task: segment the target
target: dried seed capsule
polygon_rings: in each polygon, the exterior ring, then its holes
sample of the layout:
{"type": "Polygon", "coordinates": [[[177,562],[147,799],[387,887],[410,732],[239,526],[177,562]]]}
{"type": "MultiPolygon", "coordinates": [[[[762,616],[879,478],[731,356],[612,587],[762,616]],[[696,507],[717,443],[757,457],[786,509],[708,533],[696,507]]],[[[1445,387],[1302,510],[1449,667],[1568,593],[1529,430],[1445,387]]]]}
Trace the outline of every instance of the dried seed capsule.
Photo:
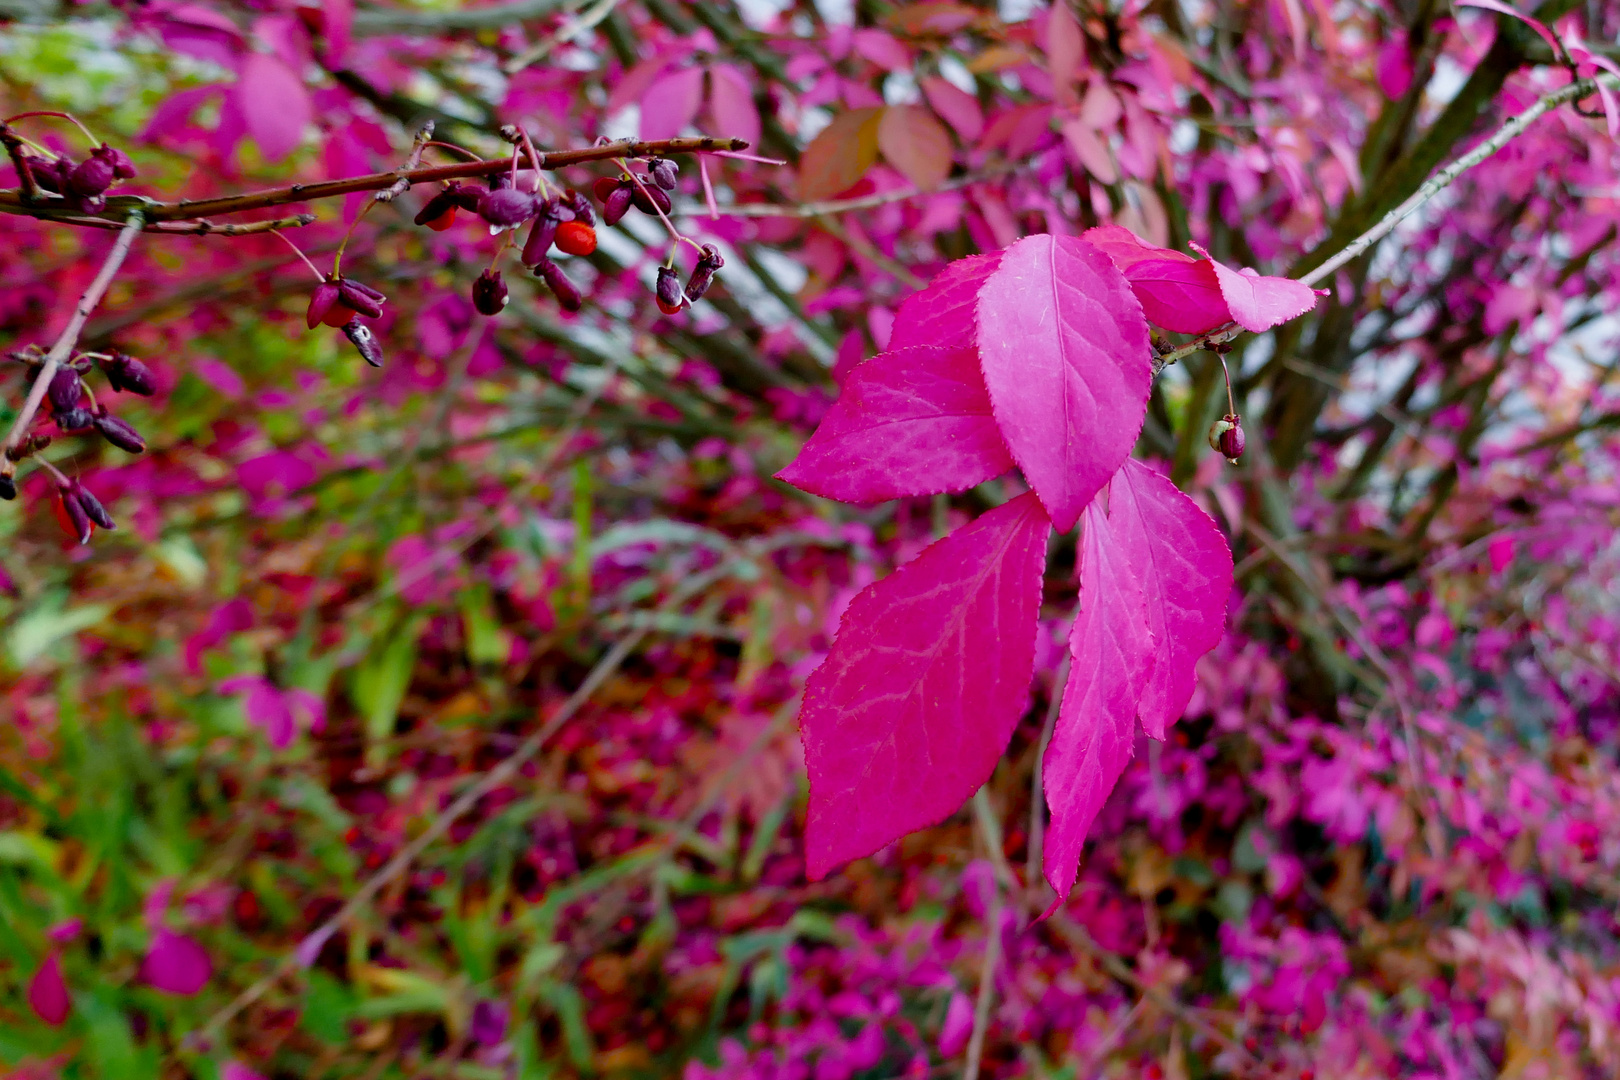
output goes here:
{"type": "Polygon", "coordinates": [[[582,306],[582,297],[577,288],[557,264],[547,258],[542,258],[534,267],[535,274],[539,275],[556,297],[561,307],[570,312],[577,312],[582,306]]]}
{"type": "Polygon", "coordinates": [[[478,213],[497,231],[516,227],[535,215],[539,208],[538,200],[532,193],[524,192],[511,188],[503,188],[486,193],[480,201],[478,213]]]}
{"type": "Polygon", "coordinates": [[[710,244],[703,244],[702,254],[685,289],[685,294],[688,300],[695,301],[701,298],[709,288],[716,272],[724,266],[724,261],[717,248],[710,244]]]}
{"type": "Polygon", "coordinates": [[[331,281],[324,281],[312,293],[306,313],[306,326],[311,329],[326,321],[336,307],[340,307],[340,295],[338,283],[331,281]]]}
{"type": "Polygon", "coordinates": [[[359,322],[357,318],[352,318],[340,328],[367,363],[374,367],[381,367],[383,363],[383,355],[379,343],[370,328],[359,322]]]}
{"type": "Polygon", "coordinates": [[[475,281],[472,288],[472,298],[475,309],[485,316],[492,316],[499,314],[509,301],[509,291],[500,273],[493,270],[485,270],[475,281]]]}
{"type": "Polygon", "coordinates": [[[144,363],[125,353],[114,351],[109,357],[101,361],[102,370],[114,390],[131,392],[143,396],[151,396],[155,391],[155,380],[152,372],[144,363]]]}
{"type": "Polygon", "coordinates": [[[573,211],[575,219],[593,227],[595,223],[594,212],[589,201],[582,193],[570,190],[566,194],[565,204],[573,211]]]}
{"type": "Polygon", "coordinates": [[[74,493],[78,502],[91,522],[104,529],[115,530],[116,525],[99,500],[80,483],[75,480],[74,485],[74,493]]]}
{"type": "Polygon", "coordinates": [[[597,200],[605,203],[614,192],[622,187],[622,178],[603,176],[595,179],[592,184],[592,191],[597,200]]]}
{"type": "Polygon", "coordinates": [[[47,390],[47,394],[53,413],[58,415],[78,409],[82,397],[82,380],[79,372],[71,366],[65,366],[58,369],[54,374],[47,390]]]}
{"type": "Polygon", "coordinates": [[[1212,424],[1208,436],[1209,445],[1228,459],[1230,463],[1236,464],[1243,454],[1246,444],[1245,434],[1242,428],[1240,417],[1234,414],[1228,414],[1212,424]]]}
{"type": "Polygon", "coordinates": [[[627,184],[616,185],[604,202],[603,219],[604,223],[611,226],[616,224],[621,220],[631,207],[634,199],[634,193],[631,186],[627,184]]]}
{"type": "Polygon", "coordinates": [[[115,178],[125,180],[131,179],[137,174],[132,161],[125,152],[104,144],[95,152],[106,156],[113,167],[115,178]]]}
{"type": "Polygon", "coordinates": [[[671,192],[676,188],[678,181],[678,165],[673,161],[666,158],[655,158],[649,164],[649,173],[660,188],[671,192]]]}
{"type": "Polygon", "coordinates": [[[83,162],[76,166],[68,176],[67,185],[72,193],[86,199],[92,199],[101,196],[112,184],[115,178],[115,166],[112,160],[98,150],[83,162]]]}
{"type": "Polygon", "coordinates": [[[142,453],[146,448],[145,441],[133,427],[125,421],[110,414],[104,408],[99,410],[94,419],[94,426],[108,442],[130,453],[142,453]]]}
{"type": "Polygon", "coordinates": [[[633,186],[632,200],[637,208],[648,214],[655,215],[660,211],[667,215],[672,208],[672,203],[667,193],[655,185],[637,184],[633,186]]]}
{"type": "Polygon", "coordinates": [[[342,278],[337,282],[341,303],[358,314],[374,318],[382,314],[382,306],[386,301],[386,297],[375,289],[353,279],[342,278]]]}
{"type": "MultiPolygon", "coordinates": [[[[428,227],[436,231],[444,231],[453,225],[457,209],[464,207],[465,192],[458,182],[449,182],[426,202],[413,220],[416,225],[428,227]]],[[[478,194],[472,193],[476,199],[478,194]]]]}
{"type": "Polygon", "coordinates": [[[521,254],[521,259],[524,264],[534,266],[545,258],[553,243],[559,224],[556,218],[548,214],[542,214],[535,219],[521,254]]]}
{"type": "Polygon", "coordinates": [[[0,475],[0,498],[8,501],[15,500],[17,494],[17,490],[13,476],[0,475]]]}
{"type": "Polygon", "coordinates": [[[577,220],[562,223],[557,229],[556,246],[567,254],[578,256],[588,256],[597,249],[597,237],[593,227],[577,220]]]}
{"type": "Polygon", "coordinates": [[[92,426],[94,418],[88,410],[81,408],[76,408],[54,412],[53,418],[59,430],[64,433],[72,433],[86,430],[92,426]]]}
{"type": "Polygon", "coordinates": [[[77,496],[74,483],[59,484],[59,494],[60,506],[64,516],[63,525],[65,530],[75,537],[81,545],[87,544],[93,533],[93,526],[86,509],[77,496]]]}
{"type": "Polygon", "coordinates": [[[680,311],[684,302],[680,283],[677,272],[670,266],[659,266],[655,288],[655,295],[657,306],[663,313],[672,315],[680,311]]]}

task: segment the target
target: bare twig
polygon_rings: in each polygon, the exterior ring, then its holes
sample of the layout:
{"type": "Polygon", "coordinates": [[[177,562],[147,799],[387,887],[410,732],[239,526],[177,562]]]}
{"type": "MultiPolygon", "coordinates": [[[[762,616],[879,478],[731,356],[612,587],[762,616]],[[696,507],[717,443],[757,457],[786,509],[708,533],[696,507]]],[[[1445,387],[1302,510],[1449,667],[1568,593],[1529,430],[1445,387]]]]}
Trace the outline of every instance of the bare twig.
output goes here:
{"type": "Polygon", "coordinates": [[[992,885],[993,891],[987,917],[985,952],[976,996],[973,1025],[966,1053],[963,1080],[977,1080],[993,1002],[996,973],[1000,963],[1001,924],[1006,894],[1016,888],[1002,848],[999,823],[985,786],[978,790],[973,799],[976,822],[995,870],[992,885]]]}
{"type": "Polygon", "coordinates": [[[1041,881],[1045,822],[1045,803],[1043,787],[1043,761],[1052,737],[1066,687],[1070,665],[1070,658],[1066,649],[1054,679],[1053,692],[1037,748],[1032,777],[1029,835],[1026,869],[1026,888],[1031,895],[1035,895],[1041,881]]]}
{"type": "MultiPolygon", "coordinates": [[[[142,225],[142,214],[138,209],[132,211],[96,277],[82,295],[71,318],[48,353],[38,372],[28,395],[6,438],[5,448],[9,450],[19,445],[26,435],[50,384],[61,364],[69,358],[84,326],[124,261],[142,225]]],[[[8,477],[14,475],[16,465],[8,456],[0,457],[0,475],[8,477]]]]}
{"type": "Polygon", "coordinates": [[[554,33],[503,65],[503,70],[508,74],[514,74],[544,58],[555,47],[572,41],[607,18],[622,0],[599,0],[596,4],[587,11],[574,15],[554,33]]]}
{"type": "Polygon", "coordinates": [[[380,203],[392,202],[397,196],[404,193],[412,185],[407,174],[419,168],[424,154],[432,139],[436,125],[431,119],[424,123],[415,136],[412,149],[405,163],[397,172],[398,178],[392,185],[374,194],[373,201],[380,203]]]}
{"type": "MultiPolygon", "coordinates": [[[[1408,198],[1390,211],[1376,224],[1354,239],[1336,254],[1300,278],[1301,283],[1314,286],[1368,250],[1394,230],[1401,221],[1432,199],[1466,172],[1488,159],[1540,117],[1560,105],[1590,96],[1600,83],[1620,90],[1620,77],[1604,72],[1595,78],[1579,80],[1546,95],[1517,115],[1502,124],[1493,135],[1428,179],[1408,198]]],[[[1155,373],[1208,346],[1232,340],[1243,330],[1236,323],[1228,322],[1201,335],[1189,343],[1155,358],[1155,373]]]]}
{"type": "MultiPolygon", "coordinates": [[[[301,184],[211,199],[165,203],[132,196],[109,197],[106,220],[117,221],[117,216],[139,208],[149,222],[192,221],[202,218],[391,188],[402,179],[412,184],[489,176],[509,168],[505,158],[416,169],[403,172],[393,171],[309,184],[301,184]]],[[[695,137],[648,141],[611,142],[602,145],[547,153],[542,166],[548,170],[617,158],[665,156],[747,149],[747,140],[695,137]]],[[[31,205],[18,190],[0,190],[0,214],[17,214],[74,224],[72,219],[84,216],[50,204],[31,205]]]]}
{"type": "MultiPolygon", "coordinates": [[[[1002,177],[1023,168],[1029,162],[1006,162],[947,180],[934,188],[926,190],[913,186],[852,198],[798,204],[736,203],[716,207],[720,215],[738,217],[769,217],[814,218],[832,214],[864,210],[968,187],[1002,177]]],[[[706,206],[684,206],[675,210],[678,216],[696,216],[709,211],[706,206]]]]}

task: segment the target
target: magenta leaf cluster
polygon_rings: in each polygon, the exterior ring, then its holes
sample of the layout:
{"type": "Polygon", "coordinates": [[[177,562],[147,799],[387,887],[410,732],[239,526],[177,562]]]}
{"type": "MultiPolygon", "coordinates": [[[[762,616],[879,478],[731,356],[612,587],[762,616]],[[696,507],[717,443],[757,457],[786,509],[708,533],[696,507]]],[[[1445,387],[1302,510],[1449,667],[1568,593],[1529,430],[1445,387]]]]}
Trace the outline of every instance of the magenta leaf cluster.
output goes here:
{"type": "Polygon", "coordinates": [[[801,723],[810,785],[806,868],[812,879],[950,815],[990,777],[1025,709],[1032,674],[1048,534],[1083,524],[1079,570],[1080,609],[1068,638],[1073,667],[1044,764],[1044,791],[1053,826],[1045,837],[1044,873],[1062,902],[1073,887],[1085,837],[1131,755],[1137,730],[1161,741],[1194,692],[1194,663],[1221,640],[1233,568],[1229,546],[1210,517],[1151,467],[1129,458],[1144,420],[1153,371],[1150,325],[1197,334],[1231,323],[1262,331],[1311,309],[1317,296],[1308,286],[1146,244],[1121,226],[1104,226],[1079,237],[1037,234],[998,253],[958,260],[899,308],[888,350],[851,370],[838,400],[781,479],[825,497],[858,503],[962,491],[1018,468],[1030,489],[938,542],[851,602],[826,662],[807,681],[801,723]]]}

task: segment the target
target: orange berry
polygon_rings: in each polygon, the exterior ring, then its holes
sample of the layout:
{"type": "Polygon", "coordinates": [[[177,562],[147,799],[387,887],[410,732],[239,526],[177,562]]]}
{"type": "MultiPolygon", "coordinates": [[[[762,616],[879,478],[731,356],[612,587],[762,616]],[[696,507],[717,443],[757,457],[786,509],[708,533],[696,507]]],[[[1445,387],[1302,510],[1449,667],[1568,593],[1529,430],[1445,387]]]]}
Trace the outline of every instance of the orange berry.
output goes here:
{"type": "Polygon", "coordinates": [[[442,214],[426,223],[427,227],[435,231],[443,232],[452,227],[455,221],[457,207],[451,206],[442,214]]]}
{"type": "Polygon", "coordinates": [[[666,315],[673,315],[679,313],[682,309],[682,305],[678,303],[672,305],[668,304],[662,299],[657,299],[656,304],[659,310],[666,315]]]}
{"type": "Polygon", "coordinates": [[[562,223],[558,226],[554,243],[558,249],[571,255],[584,256],[591,254],[597,248],[597,240],[594,228],[577,220],[562,223]]]}

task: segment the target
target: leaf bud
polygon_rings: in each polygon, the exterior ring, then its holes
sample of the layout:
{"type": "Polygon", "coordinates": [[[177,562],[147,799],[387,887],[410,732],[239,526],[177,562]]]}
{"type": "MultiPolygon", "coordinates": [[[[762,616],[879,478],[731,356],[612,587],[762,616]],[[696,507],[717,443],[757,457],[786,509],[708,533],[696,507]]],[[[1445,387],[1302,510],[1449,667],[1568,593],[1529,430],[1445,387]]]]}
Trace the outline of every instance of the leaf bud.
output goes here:
{"type": "Polygon", "coordinates": [[[1240,418],[1237,414],[1228,414],[1213,423],[1209,429],[1208,440],[1210,447],[1225,456],[1230,463],[1236,464],[1245,449],[1246,441],[1240,418]]]}
{"type": "Polygon", "coordinates": [[[678,181],[678,165],[673,161],[666,158],[653,158],[649,164],[649,173],[659,187],[670,192],[676,188],[678,181]]]}
{"type": "Polygon", "coordinates": [[[115,351],[101,362],[102,370],[114,390],[131,392],[143,396],[151,396],[156,390],[153,373],[144,363],[125,353],[115,351]]]}
{"type": "Polygon", "coordinates": [[[685,289],[687,299],[694,302],[701,298],[709,288],[717,271],[724,266],[724,260],[713,244],[703,244],[702,249],[703,253],[699,260],[685,289]]]}
{"type": "Polygon", "coordinates": [[[62,366],[55,372],[47,390],[47,394],[53,413],[58,415],[77,409],[82,399],[82,379],[77,369],[71,366],[62,366]]]}
{"type": "Polygon", "coordinates": [[[357,318],[352,318],[340,328],[366,362],[374,367],[381,367],[383,363],[383,355],[379,343],[370,328],[359,322],[357,318]]]}
{"type": "Polygon", "coordinates": [[[534,268],[535,273],[540,276],[556,297],[561,307],[570,312],[577,312],[582,306],[581,294],[559,265],[548,258],[541,258],[534,268]]]}
{"type": "Polygon", "coordinates": [[[125,421],[110,414],[102,407],[94,417],[94,426],[108,442],[132,454],[142,453],[146,448],[145,441],[133,427],[125,421]]]}
{"type": "Polygon", "coordinates": [[[509,291],[499,271],[486,269],[475,281],[472,288],[472,298],[475,309],[483,315],[492,316],[499,314],[509,301],[509,291]]]}
{"type": "Polygon", "coordinates": [[[668,265],[659,267],[655,287],[655,297],[658,308],[665,314],[674,314],[680,311],[683,305],[683,295],[678,275],[674,268],[668,265]]]}

